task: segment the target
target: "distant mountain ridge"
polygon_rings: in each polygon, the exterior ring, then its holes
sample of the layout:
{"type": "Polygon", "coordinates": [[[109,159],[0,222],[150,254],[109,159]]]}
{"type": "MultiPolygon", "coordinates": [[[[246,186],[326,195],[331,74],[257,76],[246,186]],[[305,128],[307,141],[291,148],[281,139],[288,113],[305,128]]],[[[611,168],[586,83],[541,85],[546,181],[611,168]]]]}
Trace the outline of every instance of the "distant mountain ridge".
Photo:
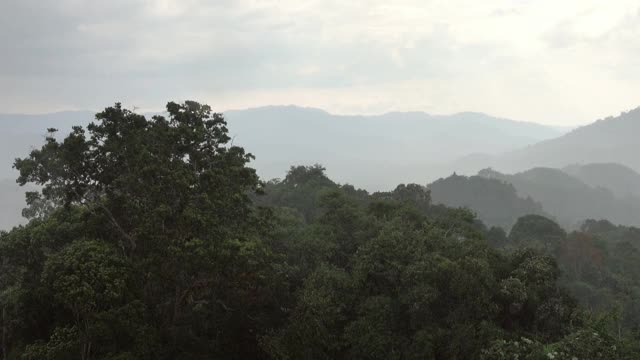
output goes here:
{"type": "Polygon", "coordinates": [[[565,173],[569,174],[589,185],[593,187],[602,187],[610,190],[619,197],[626,197],[633,196],[640,197],[640,174],[632,169],[623,165],[615,163],[597,163],[593,164],[575,164],[567,166],[562,169],[565,173]]]}
{"type": "MultiPolygon", "coordinates": [[[[442,175],[435,164],[446,163],[467,154],[477,152],[498,154],[558,136],[562,133],[553,127],[493,117],[481,113],[467,112],[450,115],[432,115],[421,112],[394,112],[375,116],[335,115],[320,109],[293,106],[269,106],[240,110],[231,110],[224,112],[234,144],[242,146],[257,156],[253,165],[264,179],[280,176],[293,164],[307,164],[320,163],[327,167],[329,174],[341,182],[357,183],[371,190],[388,190],[402,182],[425,183],[442,175]]],[[[94,112],[80,111],[37,115],[0,115],[0,178],[15,178],[15,173],[9,170],[15,158],[25,156],[31,148],[42,145],[47,127],[59,128],[65,135],[72,125],[85,125],[94,119],[94,112]]]]}
{"type": "Polygon", "coordinates": [[[521,171],[527,168],[536,167],[549,167],[560,168],[572,164],[601,163],[617,163],[640,172],[640,142],[637,137],[640,132],[640,107],[630,111],[621,113],[618,117],[609,117],[578,128],[560,137],[543,141],[506,154],[497,159],[495,166],[506,171],[521,171]]]}
{"type": "MultiPolygon", "coordinates": [[[[554,168],[558,169],[574,164],[591,164],[592,170],[599,171],[615,171],[629,181],[636,178],[629,171],[640,173],[640,156],[635,155],[640,153],[640,142],[637,138],[640,133],[640,107],[630,111],[621,113],[618,117],[608,117],[574,129],[557,137],[547,139],[498,154],[492,154],[485,151],[471,152],[442,165],[439,169],[440,173],[449,173],[456,172],[468,175],[472,175],[485,168],[490,167],[506,173],[522,172],[537,167],[554,168]],[[618,167],[605,170],[603,164],[618,164],[618,167]],[[624,170],[620,166],[629,169],[624,170]],[[594,166],[600,170],[595,170],[594,166]]],[[[619,188],[622,184],[612,184],[608,185],[619,188]]],[[[593,178],[596,174],[592,174],[586,176],[593,178]]],[[[598,185],[594,177],[594,185],[598,185]]],[[[603,178],[598,180],[608,182],[603,178]]],[[[591,182],[585,178],[585,182],[591,182]]]]}
{"type": "Polygon", "coordinates": [[[426,114],[421,112],[397,112],[371,116],[333,115],[321,110],[288,106],[271,106],[238,111],[229,111],[225,113],[234,142],[257,154],[255,165],[261,175],[266,178],[276,177],[285,172],[291,164],[305,164],[322,163],[332,177],[343,183],[356,183],[370,190],[387,190],[402,182],[425,183],[441,175],[436,164],[445,163],[471,152],[487,152],[496,154],[560,135],[558,130],[542,125],[496,118],[478,113],[461,113],[447,116],[426,114]]]}
{"type": "Polygon", "coordinates": [[[640,198],[634,197],[617,197],[612,190],[602,187],[593,187],[560,169],[538,167],[514,174],[506,174],[488,168],[480,171],[478,175],[485,178],[500,180],[513,185],[521,197],[529,197],[541,203],[544,210],[552,215],[566,228],[576,228],[582,222],[589,219],[601,220],[607,219],[616,224],[636,226],[640,225],[640,198]]]}

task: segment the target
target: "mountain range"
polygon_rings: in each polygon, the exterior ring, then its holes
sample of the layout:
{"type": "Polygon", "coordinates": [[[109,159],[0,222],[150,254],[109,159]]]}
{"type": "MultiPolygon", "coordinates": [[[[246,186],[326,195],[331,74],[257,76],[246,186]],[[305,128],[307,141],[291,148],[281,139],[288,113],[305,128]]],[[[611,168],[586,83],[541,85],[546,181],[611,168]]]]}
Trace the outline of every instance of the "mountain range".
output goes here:
{"type": "Polygon", "coordinates": [[[290,165],[319,163],[325,166],[331,176],[341,182],[356,184],[370,190],[387,190],[402,182],[426,183],[442,175],[441,169],[443,165],[469,153],[486,152],[495,155],[562,135],[561,130],[548,126],[493,117],[485,114],[468,112],[449,115],[432,115],[421,112],[397,112],[374,116],[356,116],[334,115],[321,110],[288,106],[273,106],[237,111],[225,112],[235,142],[258,155],[254,165],[264,178],[282,177],[290,165]]]}
{"type": "MultiPolygon", "coordinates": [[[[290,106],[269,106],[243,110],[232,110],[224,112],[234,144],[242,146],[258,156],[253,165],[264,179],[282,176],[292,164],[322,163],[337,180],[357,184],[371,190],[386,190],[401,182],[413,182],[422,183],[440,176],[440,172],[432,170],[470,153],[484,152],[495,155],[562,135],[561,129],[534,123],[516,121],[494,117],[480,113],[467,112],[450,115],[432,115],[421,112],[396,112],[375,116],[353,116],[335,115],[319,109],[290,106]]],[[[65,135],[72,125],[86,125],[94,118],[93,112],[79,111],[36,115],[0,115],[0,178],[15,177],[10,169],[15,157],[25,156],[32,147],[42,143],[47,127],[57,128],[65,135]]]]}
{"type": "Polygon", "coordinates": [[[637,155],[640,149],[640,143],[636,137],[640,132],[640,107],[623,113],[618,116],[605,118],[575,129],[558,137],[523,146],[520,148],[497,155],[487,154],[475,154],[461,158],[453,162],[450,167],[456,169],[460,172],[472,174],[488,166],[506,172],[519,172],[536,167],[562,168],[571,165],[575,165],[611,163],[622,165],[636,172],[640,172],[640,159],[637,155]]]}
{"type": "Polygon", "coordinates": [[[578,229],[587,220],[607,220],[617,224],[629,226],[640,226],[640,198],[632,192],[640,183],[636,172],[619,164],[601,164],[573,165],[561,169],[538,167],[512,174],[505,174],[489,168],[481,170],[477,175],[471,176],[452,175],[446,178],[442,178],[428,185],[434,202],[451,207],[465,207],[475,212],[479,219],[489,226],[499,226],[508,231],[521,216],[532,214],[542,215],[559,223],[566,229],[578,229]]]}
{"type": "Polygon", "coordinates": [[[589,219],[602,220],[606,219],[618,224],[640,226],[640,198],[632,195],[622,197],[615,194],[620,192],[620,188],[615,187],[591,186],[580,179],[560,169],[537,167],[525,171],[513,174],[504,174],[491,169],[483,169],[478,175],[485,178],[499,180],[513,186],[520,197],[532,198],[540,202],[544,210],[552,216],[562,225],[566,228],[576,228],[585,220],[589,219]]]}
{"type": "MultiPolygon", "coordinates": [[[[635,140],[635,134],[640,133],[640,110],[636,109],[566,132],[554,127],[499,118],[479,113],[467,112],[450,115],[432,115],[421,112],[397,112],[374,116],[358,116],[336,115],[317,109],[292,106],[268,106],[259,108],[225,111],[233,143],[257,155],[252,165],[265,180],[282,176],[291,165],[320,163],[327,168],[329,174],[340,182],[356,184],[370,191],[389,190],[399,183],[432,183],[432,189],[446,189],[445,193],[451,194],[460,188],[461,193],[449,198],[434,193],[434,199],[455,206],[471,206],[482,197],[466,200],[465,186],[479,186],[480,178],[493,179],[509,185],[512,189],[501,189],[494,184],[481,185],[497,197],[509,199],[506,207],[518,212],[548,213],[568,228],[587,218],[608,218],[617,223],[633,225],[639,224],[635,216],[640,210],[640,173],[639,142],[635,140]],[[455,172],[466,175],[479,175],[471,181],[453,178],[452,183],[432,182],[440,177],[455,172]]],[[[30,150],[42,144],[48,128],[58,128],[62,137],[74,125],[87,125],[95,116],[90,110],[37,115],[0,115],[0,229],[17,223],[23,203],[23,190],[15,185],[16,172],[10,167],[16,157],[26,156],[30,150]]],[[[512,220],[507,214],[493,213],[490,223],[508,227],[512,220]]]]}

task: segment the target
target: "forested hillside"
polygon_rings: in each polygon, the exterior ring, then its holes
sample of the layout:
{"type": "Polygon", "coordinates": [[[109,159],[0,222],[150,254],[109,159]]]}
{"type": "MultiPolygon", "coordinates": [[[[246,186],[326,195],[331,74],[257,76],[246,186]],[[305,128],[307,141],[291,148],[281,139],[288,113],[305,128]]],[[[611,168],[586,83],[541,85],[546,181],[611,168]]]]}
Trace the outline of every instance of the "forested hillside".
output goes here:
{"type": "Polygon", "coordinates": [[[442,204],[453,207],[465,207],[476,213],[479,219],[489,226],[494,226],[509,230],[515,223],[519,217],[532,214],[545,215],[542,205],[529,197],[527,198],[519,197],[517,192],[513,185],[500,180],[476,176],[467,177],[454,174],[447,178],[437,180],[428,186],[434,203],[442,204]]]}
{"type": "MultiPolygon", "coordinates": [[[[587,222],[581,232],[568,234],[554,222],[537,214],[519,218],[509,234],[495,227],[489,229],[468,210],[433,204],[431,190],[417,184],[402,184],[387,192],[370,193],[350,185],[338,184],[327,177],[322,166],[292,166],[282,180],[261,181],[250,165],[254,156],[233,143],[223,116],[196,102],[168,103],[166,117],[147,118],[116,105],[98,114],[94,124],[62,130],[63,142],[50,133],[43,145],[15,162],[21,184],[41,185],[42,192],[28,194],[28,224],[0,234],[0,304],[2,308],[2,356],[7,359],[481,359],[637,359],[640,355],[638,329],[638,230],[599,222],[587,222]]],[[[517,201],[518,206],[535,206],[531,201],[517,201]]],[[[513,188],[505,196],[513,200],[513,188]]]]}
{"type": "Polygon", "coordinates": [[[547,168],[535,168],[511,175],[501,173],[491,169],[484,169],[477,174],[488,179],[497,179],[512,184],[521,197],[530,197],[540,202],[544,210],[557,219],[564,227],[575,229],[586,219],[607,219],[618,224],[639,226],[640,222],[640,199],[631,196],[623,197],[618,197],[611,190],[601,187],[592,187],[559,169],[547,168]]]}

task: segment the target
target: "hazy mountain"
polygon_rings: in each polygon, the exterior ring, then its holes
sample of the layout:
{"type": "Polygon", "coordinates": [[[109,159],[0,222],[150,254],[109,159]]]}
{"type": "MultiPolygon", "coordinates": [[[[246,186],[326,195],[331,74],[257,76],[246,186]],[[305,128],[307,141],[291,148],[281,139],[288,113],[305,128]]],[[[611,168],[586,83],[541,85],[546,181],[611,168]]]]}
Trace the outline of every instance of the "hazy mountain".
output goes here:
{"type": "Polygon", "coordinates": [[[468,177],[455,174],[449,177],[439,179],[428,186],[431,192],[431,196],[434,203],[454,207],[467,207],[476,213],[479,219],[489,226],[498,226],[508,231],[520,217],[531,214],[548,216],[544,211],[542,205],[530,198],[519,197],[517,192],[513,185],[500,180],[476,176],[468,177]]]}
{"type": "Polygon", "coordinates": [[[321,110],[291,106],[273,106],[225,112],[235,143],[259,155],[254,164],[264,178],[276,177],[283,173],[293,164],[307,164],[317,162],[326,166],[330,175],[341,182],[357,183],[371,190],[387,190],[401,182],[425,183],[442,175],[441,165],[468,154],[481,152],[495,154],[511,150],[560,135],[559,130],[537,124],[501,119],[478,113],[461,113],[447,116],[431,115],[420,112],[397,112],[376,116],[351,116],[333,115],[321,110]]]}
{"type": "Polygon", "coordinates": [[[560,137],[548,140],[511,152],[493,160],[493,164],[487,164],[506,171],[520,171],[534,167],[547,167],[560,168],[569,164],[602,163],[619,163],[640,172],[640,143],[637,138],[640,133],[640,107],[615,117],[610,117],[576,129],[560,137]]]}
{"type": "Polygon", "coordinates": [[[485,169],[479,172],[480,176],[491,179],[495,179],[507,182],[513,185],[520,196],[532,198],[541,203],[543,208],[553,216],[563,225],[570,228],[576,226],[581,222],[588,219],[608,219],[615,223],[626,225],[640,225],[640,200],[634,197],[618,198],[611,190],[601,187],[593,187],[586,184],[579,179],[568,174],[559,169],[539,167],[511,175],[505,174],[489,169],[485,169]]]}
{"type": "MultiPolygon", "coordinates": [[[[426,183],[446,173],[441,165],[471,153],[498,154],[561,135],[561,130],[537,124],[502,119],[479,113],[468,112],[445,116],[414,112],[397,112],[376,116],[348,116],[334,115],[322,110],[292,106],[270,106],[243,110],[225,111],[234,144],[242,146],[258,156],[253,164],[263,178],[269,179],[284,174],[290,165],[320,163],[327,167],[329,174],[341,182],[357,183],[371,190],[387,190],[402,182],[426,183]]],[[[47,127],[59,128],[65,135],[73,124],[85,125],[95,117],[91,111],[65,112],[41,115],[0,115],[0,178],[16,176],[9,170],[15,157],[25,156],[32,146],[42,144],[47,127]]]]}
{"type": "Polygon", "coordinates": [[[614,163],[599,163],[595,164],[586,164],[582,165],[576,164],[568,166],[561,170],[579,179],[590,186],[607,188],[619,197],[640,196],[640,174],[626,166],[614,163]]]}

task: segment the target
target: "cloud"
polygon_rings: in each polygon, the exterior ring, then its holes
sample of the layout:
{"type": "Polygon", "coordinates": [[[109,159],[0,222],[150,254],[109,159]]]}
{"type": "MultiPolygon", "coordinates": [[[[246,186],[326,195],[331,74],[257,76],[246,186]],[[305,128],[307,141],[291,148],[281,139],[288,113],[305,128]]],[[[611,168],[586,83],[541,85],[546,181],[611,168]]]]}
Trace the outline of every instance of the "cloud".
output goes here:
{"type": "Polygon", "coordinates": [[[72,0],[10,0],[0,15],[0,44],[4,50],[0,62],[0,104],[4,111],[31,112],[84,108],[96,109],[117,101],[151,110],[160,108],[166,100],[193,98],[211,103],[221,109],[283,103],[322,107],[330,111],[346,113],[422,110],[439,113],[474,110],[518,119],[560,124],[590,121],[637,105],[640,45],[637,2],[624,0],[607,2],[592,0],[553,1],[507,0],[470,1],[414,0],[383,1],[289,0],[114,0],[107,2],[72,0]]]}

